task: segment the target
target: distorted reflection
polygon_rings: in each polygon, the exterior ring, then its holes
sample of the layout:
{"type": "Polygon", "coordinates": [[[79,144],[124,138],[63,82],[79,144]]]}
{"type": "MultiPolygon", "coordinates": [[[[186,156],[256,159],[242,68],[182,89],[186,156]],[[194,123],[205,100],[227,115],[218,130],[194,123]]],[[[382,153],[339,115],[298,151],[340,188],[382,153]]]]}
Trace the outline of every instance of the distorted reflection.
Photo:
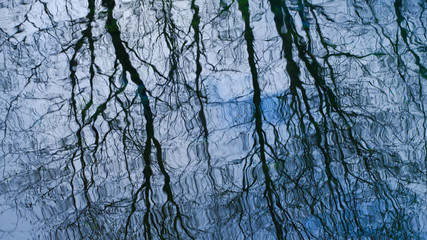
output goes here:
{"type": "Polygon", "coordinates": [[[44,1],[1,1],[0,54],[0,144],[0,238],[7,239],[392,239],[427,239],[427,112],[427,2],[423,0],[367,1],[309,0],[219,0],[159,1],[116,0],[44,1]]]}

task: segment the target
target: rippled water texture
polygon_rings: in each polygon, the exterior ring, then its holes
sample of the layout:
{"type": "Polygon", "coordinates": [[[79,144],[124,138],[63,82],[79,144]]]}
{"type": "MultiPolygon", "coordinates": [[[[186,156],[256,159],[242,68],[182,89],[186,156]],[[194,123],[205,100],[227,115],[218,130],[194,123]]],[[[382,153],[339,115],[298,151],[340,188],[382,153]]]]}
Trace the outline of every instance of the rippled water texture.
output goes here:
{"type": "Polygon", "coordinates": [[[188,0],[101,0],[25,0],[15,1],[1,0],[0,9],[0,238],[5,239],[427,239],[427,114],[427,2],[423,0],[188,0]]]}

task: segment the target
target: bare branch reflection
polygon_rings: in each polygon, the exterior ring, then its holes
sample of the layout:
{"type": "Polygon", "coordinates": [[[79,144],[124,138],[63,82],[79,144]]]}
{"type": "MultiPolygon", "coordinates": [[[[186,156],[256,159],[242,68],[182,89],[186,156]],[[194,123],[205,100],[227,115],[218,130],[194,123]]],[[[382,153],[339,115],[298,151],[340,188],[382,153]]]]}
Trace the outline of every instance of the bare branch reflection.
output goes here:
{"type": "Polygon", "coordinates": [[[373,239],[426,239],[427,123],[426,111],[427,7],[425,1],[333,1],[281,0],[252,1],[242,0],[136,1],[128,0],[30,1],[0,3],[0,12],[4,17],[0,32],[0,167],[0,238],[9,239],[373,239]]]}

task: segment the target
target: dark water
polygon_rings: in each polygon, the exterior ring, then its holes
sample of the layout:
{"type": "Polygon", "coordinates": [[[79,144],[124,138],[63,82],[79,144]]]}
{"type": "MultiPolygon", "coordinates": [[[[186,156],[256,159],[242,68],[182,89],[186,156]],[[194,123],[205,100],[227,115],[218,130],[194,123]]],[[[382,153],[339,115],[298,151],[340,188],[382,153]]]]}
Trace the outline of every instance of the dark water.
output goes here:
{"type": "Polygon", "coordinates": [[[5,239],[427,239],[427,105],[427,2],[423,0],[335,0],[269,0],[261,1],[233,0],[163,1],[103,0],[59,1],[0,1],[0,166],[0,238],[5,239]]]}

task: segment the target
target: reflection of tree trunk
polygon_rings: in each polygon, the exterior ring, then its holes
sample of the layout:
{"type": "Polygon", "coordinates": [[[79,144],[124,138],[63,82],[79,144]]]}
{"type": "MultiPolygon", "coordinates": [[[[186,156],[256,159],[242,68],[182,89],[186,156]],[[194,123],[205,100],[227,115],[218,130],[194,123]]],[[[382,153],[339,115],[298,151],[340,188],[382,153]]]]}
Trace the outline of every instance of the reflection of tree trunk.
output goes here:
{"type": "MultiPolygon", "coordinates": [[[[200,26],[201,20],[199,14],[199,6],[197,5],[195,0],[191,0],[191,8],[193,11],[193,15],[191,25],[194,31],[194,42],[190,45],[195,45],[195,62],[196,66],[195,77],[195,85],[196,87],[194,93],[200,108],[197,115],[201,126],[200,132],[198,138],[199,138],[195,144],[201,144],[201,154],[198,154],[201,164],[206,162],[207,166],[207,175],[211,184],[212,192],[212,200],[214,207],[214,211],[215,217],[220,218],[219,208],[220,202],[217,184],[215,178],[213,174],[213,170],[211,153],[209,151],[209,131],[207,125],[207,120],[205,112],[205,106],[207,103],[207,96],[205,96],[202,90],[203,89],[202,82],[202,78],[201,74],[203,69],[201,61],[203,43],[202,35],[200,30],[200,26]]],[[[218,238],[222,238],[223,236],[221,231],[217,231],[218,238]]],[[[216,229],[221,229],[222,225],[218,224],[216,229]]]]}
{"type": "MultiPolygon", "coordinates": [[[[89,197],[89,189],[93,181],[93,174],[90,181],[86,175],[87,169],[87,165],[85,159],[85,152],[87,151],[82,133],[86,112],[92,104],[93,94],[92,96],[93,88],[93,80],[95,75],[94,66],[95,62],[94,47],[94,42],[92,34],[92,23],[94,20],[95,7],[94,0],[89,0],[88,2],[89,12],[87,16],[88,20],[87,28],[82,32],[83,36],[78,40],[74,46],[74,53],[69,62],[70,77],[72,86],[71,99],[71,105],[75,122],[79,127],[76,133],[77,141],[77,148],[70,159],[73,170],[73,174],[70,183],[74,207],[75,208],[78,230],[81,237],[84,236],[81,229],[82,227],[79,220],[81,212],[85,211],[89,212],[91,208],[91,201],[89,197]],[[90,70],[90,75],[89,79],[90,83],[90,99],[82,111],[82,122],[79,118],[78,108],[75,99],[76,95],[75,90],[79,82],[79,80],[76,75],[77,59],[77,55],[83,46],[86,38],[88,40],[91,59],[90,70]],[[76,190],[74,185],[74,180],[77,174],[77,167],[74,162],[77,157],[81,166],[79,170],[83,185],[83,192],[86,205],[84,210],[79,209],[77,202],[76,190]]],[[[96,127],[93,127],[96,134],[96,127]]],[[[97,137],[95,141],[98,141],[97,137]]]]}
{"type": "Polygon", "coordinates": [[[137,210],[136,205],[139,200],[139,196],[142,192],[145,198],[144,202],[145,204],[146,210],[143,217],[144,231],[144,235],[146,239],[152,239],[151,226],[151,220],[150,216],[151,208],[150,193],[152,189],[151,188],[150,180],[153,173],[151,166],[150,160],[151,150],[151,138],[147,137],[145,144],[143,155],[144,162],[145,166],[143,171],[144,175],[145,181],[137,191],[133,194],[132,198],[131,209],[126,222],[125,231],[125,239],[127,239],[129,234],[129,230],[132,226],[131,223],[132,217],[137,210]]]}
{"type": "MultiPolygon", "coordinates": [[[[426,138],[427,131],[426,126],[427,120],[427,116],[425,108],[425,101],[423,101],[423,85],[422,81],[427,81],[427,68],[421,63],[421,59],[419,55],[414,51],[410,45],[409,41],[410,41],[408,34],[410,33],[410,30],[405,28],[404,24],[408,24],[408,21],[404,17],[402,11],[403,6],[402,0],[395,0],[394,5],[395,10],[396,14],[396,20],[398,24],[400,34],[403,41],[408,51],[412,54],[415,59],[415,63],[419,69],[419,75],[418,79],[419,90],[418,88],[419,93],[418,96],[420,100],[418,103],[416,100],[416,95],[411,92],[412,97],[412,101],[416,104],[419,110],[423,115],[424,121],[423,119],[424,144],[424,148],[427,153],[427,136],[426,138]]],[[[398,61],[398,65],[406,65],[400,57],[399,57],[398,61]]],[[[395,47],[397,56],[399,56],[399,50],[397,42],[395,47]]],[[[427,169],[427,154],[424,158],[424,163],[427,169]]],[[[406,79],[402,76],[404,76],[401,72],[401,76],[406,84],[406,79]]],[[[398,68],[399,72],[401,71],[399,66],[398,68]]],[[[427,178],[427,170],[426,172],[426,180],[427,178]]]]}
{"type": "MultiPolygon", "coordinates": [[[[330,214],[337,214],[339,219],[331,218],[333,224],[327,224],[325,217],[313,211],[312,214],[320,220],[326,233],[332,236],[341,228],[345,236],[351,236],[353,227],[363,229],[359,220],[359,215],[354,201],[345,201],[345,197],[352,199],[357,197],[352,195],[351,190],[354,186],[350,185],[352,176],[358,178],[352,174],[344,157],[345,154],[341,144],[343,142],[342,137],[356,150],[358,156],[363,159],[366,171],[371,179],[367,179],[380,194],[378,198],[393,202],[389,195],[390,191],[385,188],[382,180],[377,177],[377,173],[369,165],[371,160],[366,158],[366,149],[354,138],[351,127],[352,119],[340,108],[337,98],[334,93],[327,85],[325,79],[321,74],[321,66],[310,50],[312,39],[308,28],[304,27],[308,40],[307,44],[303,43],[303,39],[298,33],[288,8],[284,2],[276,0],[270,0],[271,10],[273,12],[277,31],[282,40],[282,48],[287,64],[287,72],[291,81],[290,91],[292,98],[292,109],[298,117],[299,127],[303,135],[302,140],[305,144],[308,161],[314,160],[317,156],[312,156],[311,149],[317,148],[320,152],[324,163],[324,171],[327,178],[326,183],[329,190],[329,197],[326,201],[321,203],[323,209],[334,209],[330,214]],[[299,68],[292,55],[293,47],[295,45],[299,57],[305,65],[313,80],[319,102],[318,111],[320,119],[315,119],[308,98],[307,93],[299,76],[299,68]],[[343,169],[343,175],[335,175],[332,170],[332,164],[338,162],[343,169]],[[308,141],[310,128],[314,128],[314,143],[308,141]],[[297,90],[301,92],[303,104],[300,104],[300,97],[297,90]],[[304,121],[306,115],[309,121],[304,121]],[[339,127],[344,123],[345,127],[339,127]]],[[[299,15],[304,20],[302,9],[305,7],[300,0],[299,15]]],[[[333,72],[330,66],[330,76],[335,84],[333,72]]],[[[315,202],[306,204],[313,207],[315,202]]],[[[326,43],[321,46],[327,48],[326,43]]],[[[394,211],[401,211],[396,207],[394,211]]],[[[312,172],[313,168],[308,170],[312,172]]]]}
{"type": "Polygon", "coordinates": [[[195,77],[196,90],[197,98],[200,105],[199,118],[200,122],[201,122],[204,134],[204,137],[207,138],[208,134],[208,132],[206,118],[204,111],[203,96],[201,90],[201,78],[202,66],[200,60],[201,62],[200,56],[201,58],[201,41],[200,36],[201,36],[199,24],[200,24],[199,8],[200,7],[195,4],[195,0],[192,0],[191,7],[192,8],[194,12],[192,22],[192,26],[194,30],[194,41],[196,45],[196,79],[195,77]]]}
{"type": "Polygon", "coordinates": [[[145,181],[137,191],[133,195],[132,199],[131,210],[128,216],[125,229],[125,238],[127,238],[131,227],[131,219],[136,210],[136,204],[139,199],[139,194],[144,191],[145,203],[146,211],[143,218],[144,228],[144,234],[147,239],[152,239],[150,212],[151,211],[150,194],[151,189],[150,180],[152,172],[150,160],[151,150],[151,141],[154,136],[153,122],[151,110],[149,104],[149,102],[145,87],[136,69],[132,65],[128,54],[125,49],[120,36],[120,32],[117,24],[117,20],[113,18],[113,11],[115,4],[114,0],[107,0],[102,2],[108,9],[108,16],[106,24],[106,28],[112,39],[117,58],[120,62],[122,64],[124,77],[126,77],[126,72],[129,72],[131,76],[131,80],[138,85],[138,95],[140,96],[144,109],[144,114],[146,121],[146,129],[147,137],[144,149],[143,157],[145,165],[144,170],[144,175],[145,181]]]}
{"type": "MultiPolygon", "coordinates": [[[[297,88],[301,92],[305,110],[301,107],[293,108],[296,112],[300,123],[299,125],[303,135],[303,140],[307,148],[305,151],[309,162],[315,159],[311,154],[311,143],[307,140],[312,137],[308,135],[308,130],[310,126],[306,126],[303,116],[307,115],[310,123],[315,129],[315,143],[322,153],[325,164],[325,173],[328,178],[327,183],[332,195],[329,207],[343,210],[338,212],[342,212],[341,216],[342,226],[346,229],[348,224],[344,223],[350,220],[345,216],[345,212],[348,207],[346,202],[342,202],[342,195],[345,192],[337,178],[333,175],[330,169],[331,160],[331,154],[329,150],[327,138],[326,134],[328,133],[327,122],[323,104],[330,110],[332,102],[332,109],[339,111],[334,95],[330,89],[325,85],[325,82],[319,73],[321,69],[314,56],[311,55],[308,46],[300,44],[297,40],[302,38],[297,33],[292,18],[286,5],[277,0],[270,0],[271,10],[275,17],[276,28],[282,40],[282,48],[284,56],[287,61],[287,72],[290,78],[291,84],[291,91],[293,102],[292,107],[301,106],[298,100],[299,98],[297,88]],[[318,95],[320,104],[318,109],[323,119],[322,129],[311,113],[311,109],[305,89],[299,77],[300,70],[292,55],[293,47],[293,43],[297,48],[299,57],[306,64],[307,68],[314,80],[318,95]],[[306,57],[306,53],[310,56],[310,60],[306,57]],[[338,195],[334,198],[334,193],[338,195]],[[331,205],[335,202],[336,206],[331,205]]],[[[323,223],[324,230],[332,236],[334,231],[326,224],[325,219],[314,212],[311,213],[323,223]]],[[[302,12],[303,6],[299,6],[299,14],[303,20],[302,12]]],[[[347,175],[348,173],[345,162],[341,159],[347,175]]],[[[339,224],[332,218],[334,225],[339,224]]],[[[310,35],[305,27],[307,34],[310,40],[310,35]]],[[[307,202],[308,206],[314,203],[307,202]]],[[[343,113],[339,112],[342,117],[343,113]]],[[[309,167],[312,164],[308,163],[309,167]]]]}
{"type": "Polygon", "coordinates": [[[164,0],[146,4],[139,1],[124,1],[104,0],[100,7],[95,0],[88,0],[86,9],[65,0],[65,11],[45,2],[4,3],[3,10],[13,7],[13,18],[6,18],[0,32],[0,87],[0,119],[3,177],[0,181],[0,217],[8,215],[9,209],[17,209],[19,221],[41,222],[33,227],[40,238],[177,239],[203,238],[258,237],[260,233],[277,239],[298,238],[393,238],[412,239],[425,232],[417,227],[422,214],[427,160],[425,97],[426,64],[424,60],[426,3],[397,0],[381,6],[370,0],[312,4],[307,0],[272,0],[249,7],[249,0],[191,1],[186,3],[164,0]],[[383,104],[361,90],[378,89],[387,100],[383,104]],[[273,104],[263,100],[275,88],[273,104]],[[128,88],[128,78],[138,92],[134,95],[128,88]],[[153,83],[156,103],[147,89],[153,83]],[[119,75],[124,84],[118,86],[115,80],[119,75]],[[181,144],[189,142],[186,155],[181,144]],[[244,131],[253,128],[251,137],[244,131]]]}
{"type": "MultiPolygon", "coordinates": [[[[152,150],[152,142],[156,149],[156,157],[160,170],[164,177],[164,185],[163,190],[167,196],[167,201],[163,207],[167,207],[168,203],[172,204],[176,211],[176,215],[174,218],[173,225],[177,239],[181,239],[178,229],[183,229],[187,236],[193,239],[183,220],[179,205],[175,202],[171,187],[170,186],[170,178],[167,172],[162,159],[162,150],[160,144],[154,135],[153,115],[149,103],[146,88],[137,71],[132,65],[128,54],[124,46],[120,37],[120,32],[117,24],[117,20],[113,18],[113,11],[115,4],[114,0],[107,0],[102,3],[108,8],[108,16],[106,24],[106,28],[112,39],[118,61],[119,60],[123,67],[124,72],[129,72],[131,76],[131,80],[138,85],[138,94],[144,107],[144,115],[146,122],[146,129],[147,137],[144,149],[143,157],[145,165],[144,171],[145,183],[134,193],[132,200],[131,211],[128,217],[126,225],[126,237],[128,236],[128,232],[131,227],[131,219],[136,210],[136,203],[138,202],[140,193],[144,192],[146,211],[143,218],[144,226],[144,234],[147,239],[152,239],[152,227],[156,228],[159,226],[152,226],[154,220],[151,214],[151,202],[150,191],[151,193],[150,179],[153,174],[150,161],[152,150]]],[[[163,225],[160,234],[164,234],[168,231],[163,225]]]]}
{"type": "Polygon", "coordinates": [[[172,2],[169,0],[162,0],[162,11],[164,23],[162,31],[162,36],[163,34],[166,45],[169,50],[169,66],[168,81],[170,81],[176,85],[175,87],[179,86],[178,82],[180,77],[179,75],[180,71],[179,66],[180,54],[178,53],[177,38],[176,33],[177,29],[173,21],[171,12],[172,6],[172,2]]]}
{"type": "Polygon", "coordinates": [[[426,81],[427,79],[427,70],[425,66],[421,63],[421,59],[419,55],[413,50],[408,41],[409,37],[408,34],[410,31],[404,26],[407,22],[402,13],[402,8],[403,8],[402,4],[402,0],[395,0],[394,5],[396,16],[396,20],[398,24],[400,34],[406,46],[408,51],[412,54],[415,59],[415,63],[418,67],[419,69],[420,77],[425,79],[426,81]]]}
{"type": "Polygon", "coordinates": [[[265,191],[264,195],[266,199],[271,217],[276,231],[276,235],[278,239],[284,239],[282,227],[283,221],[280,216],[280,213],[276,212],[274,204],[281,209],[279,198],[273,196],[275,195],[274,185],[269,172],[266,156],[264,132],[262,128],[261,96],[261,92],[258,80],[258,75],[255,61],[254,38],[250,22],[249,4],[247,0],[239,0],[238,3],[239,7],[245,26],[244,36],[247,47],[248,58],[252,79],[253,89],[254,93],[253,97],[253,101],[255,108],[255,125],[259,147],[260,147],[259,153],[265,180],[265,191]]]}

